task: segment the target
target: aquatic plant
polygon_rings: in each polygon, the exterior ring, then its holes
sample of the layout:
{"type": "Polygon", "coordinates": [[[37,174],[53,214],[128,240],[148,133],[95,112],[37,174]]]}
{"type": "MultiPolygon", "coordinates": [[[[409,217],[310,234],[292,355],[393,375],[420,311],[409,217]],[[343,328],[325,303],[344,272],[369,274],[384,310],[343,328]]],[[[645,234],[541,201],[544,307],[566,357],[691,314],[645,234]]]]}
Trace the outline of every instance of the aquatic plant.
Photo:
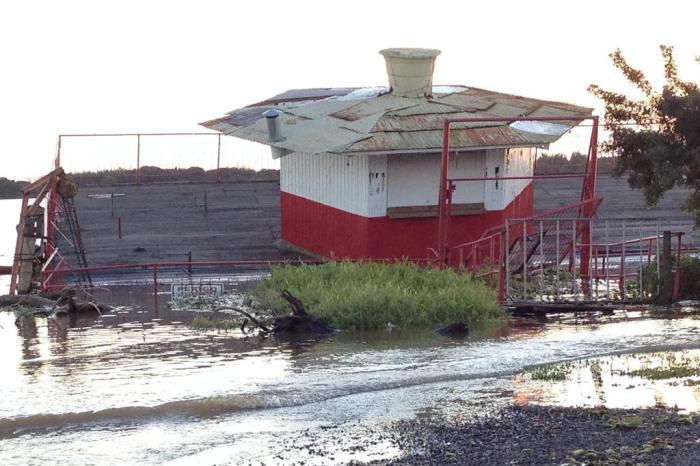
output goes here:
{"type": "Polygon", "coordinates": [[[700,374],[700,372],[697,367],[693,367],[685,365],[677,365],[669,367],[649,367],[622,372],[620,374],[632,377],[639,377],[654,380],[689,377],[700,374]]]}
{"type": "Polygon", "coordinates": [[[573,368],[572,364],[568,363],[564,363],[562,364],[549,364],[528,368],[526,371],[533,380],[548,381],[565,381],[573,368]]]}
{"type": "Polygon", "coordinates": [[[211,319],[207,317],[201,316],[196,316],[189,325],[194,329],[203,331],[210,330],[223,330],[228,331],[240,327],[241,324],[235,320],[225,320],[211,319]]]}
{"type": "Polygon", "coordinates": [[[449,269],[426,268],[404,262],[388,264],[337,261],[316,265],[309,264],[273,266],[271,276],[261,281],[254,293],[261,305],[280,313],[288,313],[288,304],[280,298],[279,290],[287,289],[304,302],[308,310],[325,322],[338,328],[353,328],[362,329],[381,328],[393,325],[407,327],[430,326],[462,320],[474,324],[502,317],[505,313],[497,301],[496,292],[481,282],[449,269]]]}

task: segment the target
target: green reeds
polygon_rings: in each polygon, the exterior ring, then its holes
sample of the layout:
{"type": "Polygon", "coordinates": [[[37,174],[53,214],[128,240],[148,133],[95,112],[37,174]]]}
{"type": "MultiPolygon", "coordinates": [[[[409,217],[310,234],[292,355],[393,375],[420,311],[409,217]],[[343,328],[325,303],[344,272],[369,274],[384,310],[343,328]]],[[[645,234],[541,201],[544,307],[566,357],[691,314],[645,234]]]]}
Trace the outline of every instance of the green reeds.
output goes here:
{"type": "Polygon", "coordinates": [[[474,324],[503,316],[503,310],[497,301],[495,291],[465,274],[459,274],[450,269],[427,268],[404,262],[388,264],[339,261],[315,265],[279,266],[273,267],[271,277],[261,282],[255,292],[258,300],[266,307],[282,313],[288,312],[288,304],[279,297],[280,290],[287,289],[304,302],[308,310],[327,323],[339,328],[371,329],[394,325],[402,327],[432,326],[460,320],[474,324]]]}

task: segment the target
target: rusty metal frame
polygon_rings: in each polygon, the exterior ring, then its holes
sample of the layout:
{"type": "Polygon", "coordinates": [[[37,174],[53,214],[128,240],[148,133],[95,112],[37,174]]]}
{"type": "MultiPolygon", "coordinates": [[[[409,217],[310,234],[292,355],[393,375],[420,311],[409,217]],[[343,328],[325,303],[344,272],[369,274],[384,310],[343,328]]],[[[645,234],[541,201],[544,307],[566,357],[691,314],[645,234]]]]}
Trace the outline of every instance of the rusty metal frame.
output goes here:
{"type": "MultiPolygon", "coordinates": [[[[595,197],[595,188],[597,169],[597,137],[599,121],[599,116],[568,116],[548,116],[534,117],[530,116],[514,117],[449,118],[445,119],[443,123],[443,140],[438,201],[438,224],[437,259],[442,266],[446,267],[449,255],[449,232],[451,217],[451,198],[457,181],[472,181],[481,180],[485,178],[450,178],[448,173],[450,150],[450,143],[451,125],[457,123],[505,122],[526,121],[564,121],[580,123],[585,120],[593,120],[591,139],[585,173],[581,174],[549,175],[540,175],[541,179],[547,178],[552,179],[558,176],[567,177],[580,177],[584,178],[581,195],[581,202],[595,197]]],[[[539,179],[535,175],[531,177],[500,177],[501,180],[513,179],[539,179]]],[[[590,243],[590,229],[583,232],[583,239],[590,243]]],[[[583,208],[581,213],[584,217],[593,212],[589,208],[583,208]]]]}

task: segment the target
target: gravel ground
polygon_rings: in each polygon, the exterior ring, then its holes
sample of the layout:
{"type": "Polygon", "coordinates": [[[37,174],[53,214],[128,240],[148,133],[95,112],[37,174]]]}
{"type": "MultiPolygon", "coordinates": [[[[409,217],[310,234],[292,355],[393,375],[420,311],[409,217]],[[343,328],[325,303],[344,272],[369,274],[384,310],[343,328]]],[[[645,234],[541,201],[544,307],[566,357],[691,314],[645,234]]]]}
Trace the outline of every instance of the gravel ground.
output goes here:
{"type": "Polygon", "coordinates": [[[395,460],[371,463],[375,465],[581,465],[700,465],[700,414],[684,415],[668,409],[617,410],[531,406],[505,408],[496,414],[468,421],[422,420],[400,421],[387,434],[407,455],[395,460]]]}

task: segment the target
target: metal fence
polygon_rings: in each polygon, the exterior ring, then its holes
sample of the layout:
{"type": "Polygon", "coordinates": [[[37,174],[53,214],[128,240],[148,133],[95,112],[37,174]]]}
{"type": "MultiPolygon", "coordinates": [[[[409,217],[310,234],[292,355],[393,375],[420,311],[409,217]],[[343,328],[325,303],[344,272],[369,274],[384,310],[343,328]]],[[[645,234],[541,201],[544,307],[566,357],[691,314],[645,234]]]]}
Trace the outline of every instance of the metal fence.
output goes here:
{"type": "MultiPolygon", "coordinates": [[[[645,302],[659,292],[662,226],[643,220],[584,218],[565,219],[557,218],[508,219],[499,242],[494,234],[472,245],[473,252],[464,264],[478,276],[498,277],[505,304],[581,303],[602,302],[645,302]],[[500,268],[491,267],[495,253],[489,253],[483,246],[487,241],[502,246],[500,268]],[[584,230],[590,230],[592,241],[584,241],[584,230]],[[475,266],[481,262],[481,269],[475,266]]],[[[682,252],[690,252],[682,243],[683,232],[674,232],[675,244],[673,254],[678,259],[682,252]]],[[[674,269],[674,287],[677,293],[680,274],[674,269]]]]}
{"type": "Polygon", "coordinates": [[[66,173],[79,173],[89,183],[90,175],[101,182],[108,181],[112,184],[138,184],[163,180],[178,176],[187,181],[207,181],[216,182],[225,181],[231,169],[267,170],[279,168],[279,162],[270,158],[268,148],[259,144],[239,140],[216,133],[193,132],[185,133],[163,133],[65,134],[59,136],[54,166],[63,167],[66,173]]]}

